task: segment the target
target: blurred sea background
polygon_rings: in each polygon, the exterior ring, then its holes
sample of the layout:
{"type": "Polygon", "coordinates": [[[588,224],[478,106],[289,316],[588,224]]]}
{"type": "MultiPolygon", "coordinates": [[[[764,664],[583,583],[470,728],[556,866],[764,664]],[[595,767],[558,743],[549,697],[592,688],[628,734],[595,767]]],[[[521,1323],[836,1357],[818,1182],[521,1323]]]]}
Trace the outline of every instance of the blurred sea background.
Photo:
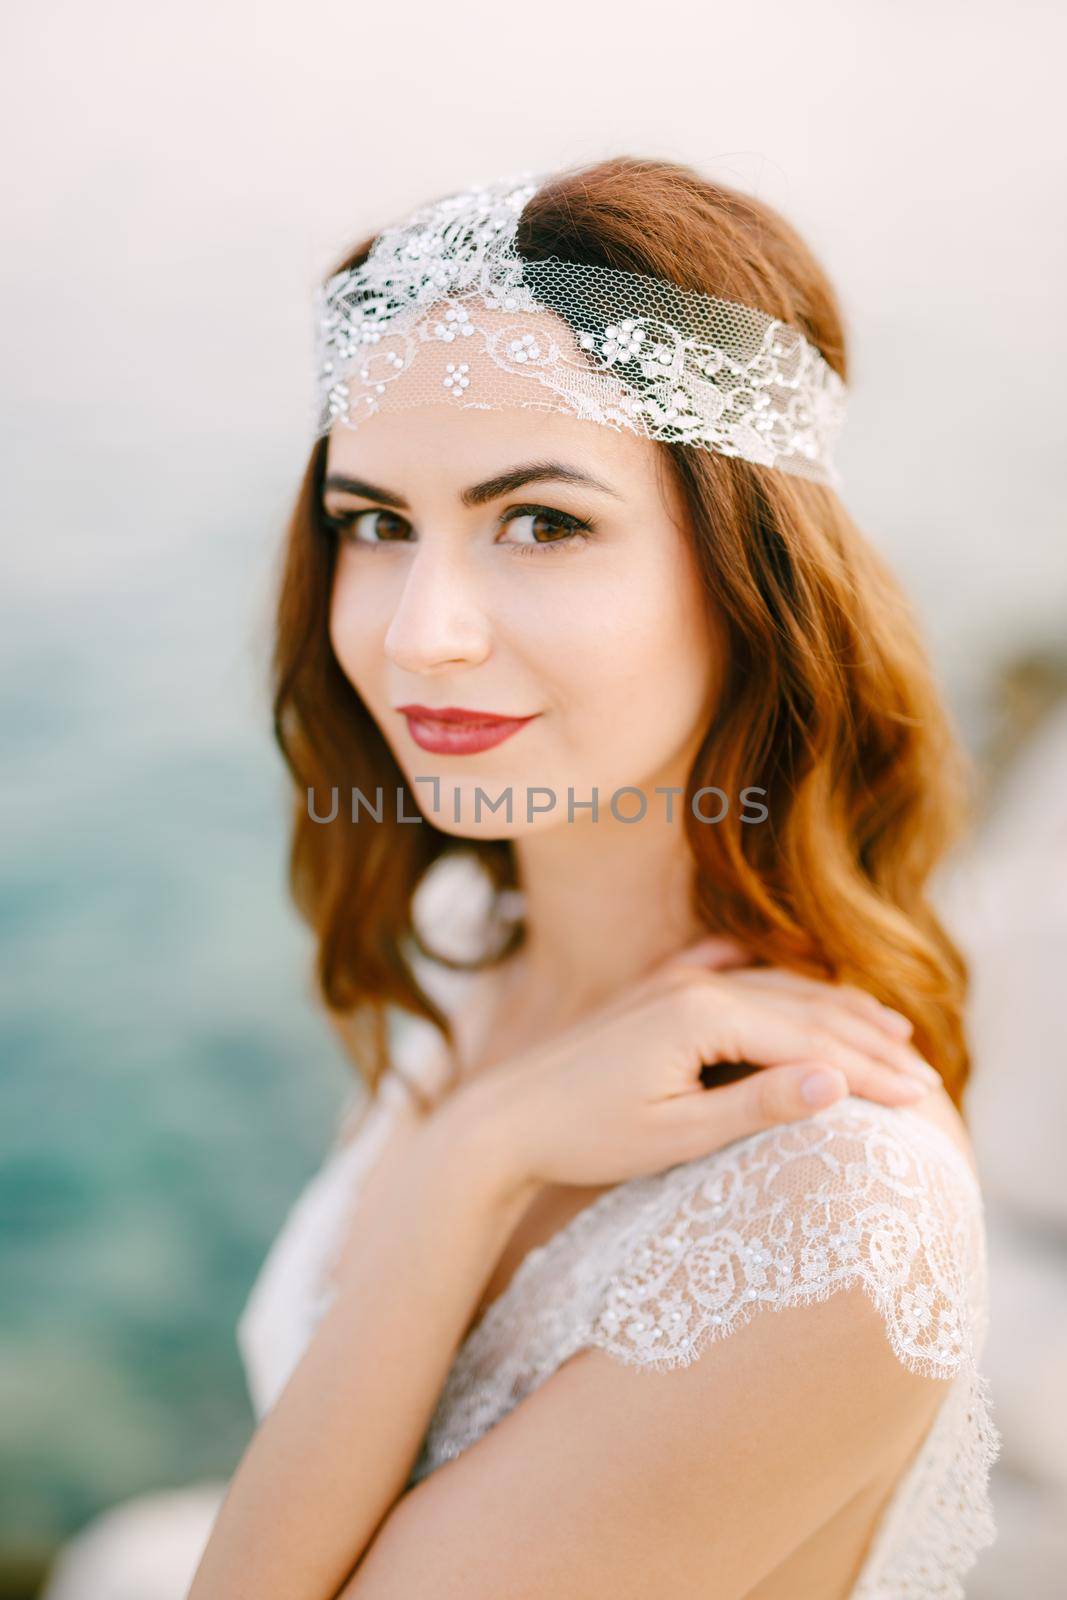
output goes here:
{"type": "Polygon", "coordinates": [[[310,996],[311,939],[287,902],[287,779],[271,739],[267,665],[277,554],[310,439],[310,290],[344,248],[420,200],[478,179],[626,153],[676,158],[771,201],[806,235],[839,288],[852,338],[853,401],[839,456],[847,504],[907,585],[965,741],[994,775],[1056,696],[1067,625],[1062,402],[1065,142],[1057,111],[1064,28],[1052,7],[1017,8],[1007,46],[1003,6],[950,4],[918,8],[764,5],[759,18],[693,9],[689,45],[650,80],[633,42],[648,12],[621,13],[612,28],[548,1],[513,73],[489,8],[395,20],[328,3],[297,13],[275,1],[164,13],[109,0],[91,10],[47,0],[5,18],[3,319],[5,581],[0,596],[4,775],[0,870],[0,1282],[0,1595],[31,1595],[54,1550],[98,1512],[135,1494],[227,1476],[252,1428],[233,1327],[269,1242],[329,1140],[352,1071],[310,996]],[[579,94],[555,95],[567,61],[598,60],[579,94]]]}
{"type": "MultiPolygon", "coordinates": [[[[323,1149],[349,1076],[332,1035],[309,1006],[304,979],[310,946],[285,901],[282,786],[242,634],[269,530],[250,526],[243,541],[221,526],[214,541],[127,552],[118,592],[111,562],[96,568],[45,631],[39,609],[4,602],[6,746],[18,783],[4,798],[2,1025],[4,1065],[0,1267],[6,1320],[2,1374],[5,1460],[2,1539],[47,1544],[134,1489],[217,1472],[236,1458],[249,1429],[232,1328],[255,1268],[290,1199],[323,1149]]],[[[163,512],[176,522],[193,511],[192,496],[163,512]]],[[[84,516],[85,496],[72,486],[70,520],[84,516]]],[[[167,505],[166,485],[146,489],[151,505],[167,505]]]]}

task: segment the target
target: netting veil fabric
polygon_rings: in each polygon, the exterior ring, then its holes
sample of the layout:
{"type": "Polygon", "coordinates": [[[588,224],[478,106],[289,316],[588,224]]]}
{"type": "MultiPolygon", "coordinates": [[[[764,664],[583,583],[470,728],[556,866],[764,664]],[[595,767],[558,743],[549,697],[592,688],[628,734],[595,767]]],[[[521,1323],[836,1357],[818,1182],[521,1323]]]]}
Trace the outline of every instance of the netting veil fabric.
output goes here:
{"type": "Polygon", "coordinates": [[[517,407],[556,411],[658,440],[718,451],[835,487],[841,480],[830,456],[844,417],[846,391],[842,380],[798,329],[763,312],[642,274],[553,258],[526,261],[515,246],[523,208],[549,176],[522,173],[440,197],[378,235],[364,264],[336,273],[314,291],[314,435],[319,438],[337,424],[354,427],[378,412],[432,404],[485,410],[517,407]]]}

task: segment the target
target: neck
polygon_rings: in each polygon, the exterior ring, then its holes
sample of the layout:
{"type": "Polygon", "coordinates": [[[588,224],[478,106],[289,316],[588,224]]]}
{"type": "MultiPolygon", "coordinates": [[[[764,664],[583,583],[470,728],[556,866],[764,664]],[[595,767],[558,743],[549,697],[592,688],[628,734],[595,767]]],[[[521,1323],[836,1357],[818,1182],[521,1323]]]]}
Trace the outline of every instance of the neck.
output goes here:
{"type": "Polygon", "coordinates": [[[508,1001],[517,1000],[523,1012],[563,1026],[642,977],[648,970],[708,932],[690,905],[694,862],[679,818],[680,806],[676,797],[674,823],[653,820],[651,803],[645,819],[627,826],[612,819],[564,826],[516,841],[527,934],[522,950],[512,959],[508,1001]]]}

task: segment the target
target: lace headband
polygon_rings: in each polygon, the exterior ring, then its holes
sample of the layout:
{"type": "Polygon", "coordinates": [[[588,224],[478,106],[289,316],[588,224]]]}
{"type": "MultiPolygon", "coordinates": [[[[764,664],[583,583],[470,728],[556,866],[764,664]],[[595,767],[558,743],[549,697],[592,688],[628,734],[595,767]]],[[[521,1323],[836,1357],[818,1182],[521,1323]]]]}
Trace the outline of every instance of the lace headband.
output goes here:
{"type": "Polygon", "coordinates": [[[524,261],[514,246],[522,209],[547,178],[524,173],[437,199],[380,233],[363,265],[336,273],[314,295],[315,438],[339,422],[351,428],[380,411],[435,404],[481,409],[524,407],[556,411],[655,439],[718,451],[836,487],[841,480],[829,457],[844,416],[845,384],[797,328],[757,310],[642,274],[559,260],[524,261]]]}

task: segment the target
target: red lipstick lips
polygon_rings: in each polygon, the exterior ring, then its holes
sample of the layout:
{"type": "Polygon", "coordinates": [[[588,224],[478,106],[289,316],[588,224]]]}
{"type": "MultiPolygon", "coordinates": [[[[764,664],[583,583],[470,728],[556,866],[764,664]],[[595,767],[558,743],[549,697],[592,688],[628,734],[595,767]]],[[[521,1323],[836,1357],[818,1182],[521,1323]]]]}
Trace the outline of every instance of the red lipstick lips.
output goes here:
{"type": "Polygon", "coordinates": [[[534,717],[503,717],[492,713],[459,707],[432,708],[416,704],[407,704],[395,708],[407,717],[409,732],[416,743],[422,748],[435,753],[448,754],[466,754],[482,751],[502,743],[534,717]]]}

